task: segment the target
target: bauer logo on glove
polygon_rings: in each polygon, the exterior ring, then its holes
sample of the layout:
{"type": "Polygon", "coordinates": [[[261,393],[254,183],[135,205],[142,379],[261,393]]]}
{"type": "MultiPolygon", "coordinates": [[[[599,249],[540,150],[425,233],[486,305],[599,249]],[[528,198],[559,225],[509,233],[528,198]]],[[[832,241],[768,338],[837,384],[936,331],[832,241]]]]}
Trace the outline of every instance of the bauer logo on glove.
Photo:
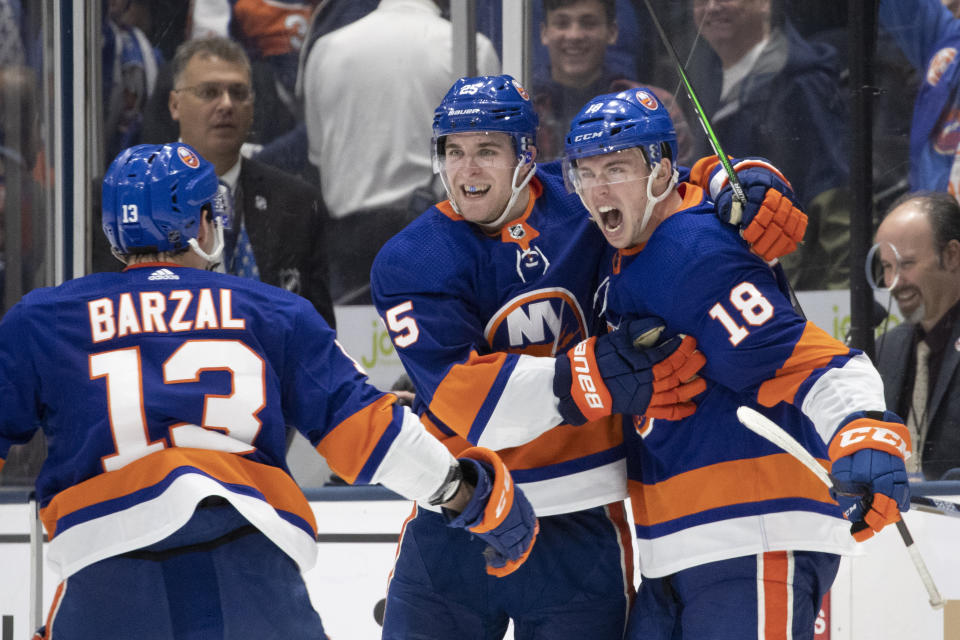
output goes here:
{"type": "Polygon", "coordinates": [[[688,336],[677,336],[660,341],[663,323],[658,317],[630,321],[623,329],[582,341],[566,354],[555,358],[554,394],[558,397],[558,410],[566,423],[578,425],[614,414],[639,415],[655,418],[675,420],[691,415],[696,410],[692,399],[706,389],[706,383],[696,374],[706,363],[705,357],[696,348],[696,340],[688,336]]]}

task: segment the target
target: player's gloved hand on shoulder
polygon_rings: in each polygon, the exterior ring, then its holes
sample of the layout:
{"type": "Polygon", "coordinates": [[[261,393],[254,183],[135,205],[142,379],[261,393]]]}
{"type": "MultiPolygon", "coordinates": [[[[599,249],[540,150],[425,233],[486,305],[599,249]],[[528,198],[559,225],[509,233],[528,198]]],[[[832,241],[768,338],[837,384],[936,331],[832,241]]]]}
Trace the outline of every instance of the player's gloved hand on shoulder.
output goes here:
{"type": "Polygon", "coordinates": [[[447,509],[442,510],[448,522],[447,526],[466,529],[486,542],[487,546],[484,552],[488,574],[500,577],[510,574],[522,565],[532,549],[540,527],[532,507],[521,490],[514,485],[510,471],[494,451],[480,447],[472,447],[462,452],[458,458],[465,482],[474,486],[473,494],[460,514],[447,509]]]}
{"type": "Polygon", "coordinates": [[[788,181],[771,163],[764,159],[750,157],[731,161],[743,189],[747,201],[741,208],[734,198],[734,194],[726,173],[718,158],[714,155],[700,159],[691,170],[690,181],[705,189],[716,204],[718,216],[725,222],[739,227],[743,238],[750,244],[752,252],[769,262],[794,251],[803,238],[808,222],[807,215],[795,206],[796,197],[788,181]]]}
{"type": "Polygon", "coordinates": [[[900,513],[909,509],[910,493],[904,461],[911,449],[909,431],[897,415],[888,411],[858,411],[845,418],[831,440],[829,448],[829,456],[832,463],[831,474],[835,485],[830,493],[840,506],[845,517],[852,522],[851,533],[857,541],[864,541],[890,524],[896,523],[900,518],[900,513]]]}
{"type": "Polygon", "coordinates": [[[565,422],[575,425],[614,414],[641,415],[656,418],[675,420],[691,415],[695,409],[694,397],[706,389],[705,381],[695,374],[707,363],[702,353],[696,349],[696,340],[690,336],[659,339],[665,325],[659,318],[645,318],[632,321],[617,331],[582,341],[555,360],[554,393],[559,400],[559,411],[565,422]]]}

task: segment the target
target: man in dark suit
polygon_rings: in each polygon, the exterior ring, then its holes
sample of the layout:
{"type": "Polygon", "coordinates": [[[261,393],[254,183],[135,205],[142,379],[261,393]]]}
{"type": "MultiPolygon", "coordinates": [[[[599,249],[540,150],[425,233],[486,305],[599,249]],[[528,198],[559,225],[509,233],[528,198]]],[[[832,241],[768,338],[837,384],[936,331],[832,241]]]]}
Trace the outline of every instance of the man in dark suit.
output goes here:
{"type": "Polygon", "coordinates": [[[220,181],[227,186],[233,201],[234,214],[231,226],[225,233],[226,245],[223,266],[227,272],[255,278],[297,293],[309,300],[333,327],[333,309],[329,291],[327,258],[324,248],[324,226],[328,216],[319,191],[314,186],[267,165],[241,156],[240,150],[253,122],[254,101],[250,62],[241,46],[226,38],[213,37],[190,40],[179,46],[172,62],[173,87],[169,95],[170,116],[179,124],[180,138],[213,164],[220,181]]]}
{"type": "Polygon", "coordinates": [[[960,205],[950,194],[936,192],[917,192],[907,194],[896,201],[878,229],[876,237],[885,281],[906,321],[882,336],[877,346],[877,367],[883,379],[888,407],[906,418],[913,440],[914,456],[907,462],[908,470],[921,471],[926,479],[939,480],[952,468],[960,469],[960,205]]]}

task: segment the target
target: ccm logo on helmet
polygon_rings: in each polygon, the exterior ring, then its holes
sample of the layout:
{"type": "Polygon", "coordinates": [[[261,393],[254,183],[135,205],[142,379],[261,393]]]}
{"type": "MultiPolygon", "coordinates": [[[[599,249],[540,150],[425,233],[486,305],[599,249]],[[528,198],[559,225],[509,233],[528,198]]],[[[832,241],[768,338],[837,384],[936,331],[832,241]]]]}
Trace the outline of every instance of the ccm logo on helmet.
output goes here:
{"type": "Polygon", "coordinates": [[[574,369],[577,373],[577,381],[587,403],[592,408],[603,408],[603,402],[600,396],[597,392],[596,386],[590,372],[590,367],[589,362],[586,356],[586,342],[580,342],[574,347],[572,361],[574,365],[574,369]]]}
{"type": "Polygon", "coordinates": [[[199,158],[189,149],[185,147],[177,147],[177,153],[179,158],[188,167],[195,169],[199,167],[199,158]]]}
{"type": "Polygon", "coordinates": [[[580,142],[592,139],[601,137],[603,132],[591,132],[593,133],[580,134],[574,137],[574,142],[580,142]]]}
{"type": "Polygon", "coordinates": [[[867,426],[863,427],[856,427],[843,431],[840,435],[839,447],[844,448],[862,442],[868,438],[874,441],[885,444],[895,448],[901,455],[905,457],[907,453],[907,449],[906,442],[895,431],[882,427],[867,426]]]}

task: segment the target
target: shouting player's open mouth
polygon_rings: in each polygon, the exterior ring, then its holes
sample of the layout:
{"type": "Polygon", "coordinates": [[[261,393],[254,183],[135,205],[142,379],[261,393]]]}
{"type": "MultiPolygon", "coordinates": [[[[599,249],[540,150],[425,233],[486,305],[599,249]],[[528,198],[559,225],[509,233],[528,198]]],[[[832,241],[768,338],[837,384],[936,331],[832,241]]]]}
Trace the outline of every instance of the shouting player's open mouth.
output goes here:
{"type": "Polygon", "coordinates": [[[601,205],[597,210],[602,229],[608,233],[616,232],[620,227],[623,221],[622,213],[618,208],[607,205],[601,205]]]}

